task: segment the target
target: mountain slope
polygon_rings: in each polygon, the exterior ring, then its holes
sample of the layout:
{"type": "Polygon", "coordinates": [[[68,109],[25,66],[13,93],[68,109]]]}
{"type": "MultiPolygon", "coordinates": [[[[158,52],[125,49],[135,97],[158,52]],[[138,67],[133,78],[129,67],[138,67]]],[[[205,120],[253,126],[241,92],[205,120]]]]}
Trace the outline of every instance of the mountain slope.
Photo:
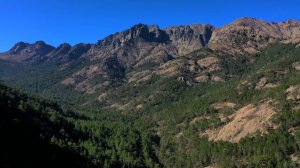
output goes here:
{"type": "Polygon", "coordinates": [[[64,120],[63,115],[57,105],[45,102],[28,96],[1,84],[0,87],[0,107],[1,111],[0,128],[2,136],[0,143],[1,150],[0,153],[0,163],[1,167],[30,167],[34,168],[43,167],[55,167],[68,166],[81,168],[84,167],[93,167],[89,160],[86,159],[73,151],[50,143],[50,137],[61,137],[70,136],[74,137],[75,133],[72,133],[72,124],[64,120]],[[59,133],[63,129],[71,132],[68,133],[59,133]]]}

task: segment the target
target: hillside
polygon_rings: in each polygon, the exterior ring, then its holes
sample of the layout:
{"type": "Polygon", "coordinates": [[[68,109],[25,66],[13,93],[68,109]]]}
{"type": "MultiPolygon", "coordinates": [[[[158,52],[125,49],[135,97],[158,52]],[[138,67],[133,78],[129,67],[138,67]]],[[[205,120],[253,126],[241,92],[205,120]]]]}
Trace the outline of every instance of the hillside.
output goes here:
{"type": "Polygon", "coordinates": [[[68,114],[63,112],[58,105],[38,98],[31,97],[19,91],[0,84],[0,102],[1,116],[0,123],[1,137],[0,166],[5,168],[16,167],[29,167],[33,168],[46,167],[54,167],[69,166],[81,168],[84,167],[92,167],[92,163],[87,159],[81,156],[69,148],[50,143],[54,138],[63,139],[68,139],[71,141],[78,139],[78,134],[74,129],[74,125],[66,120],[65,117],[76,117],[77,115],[70,113],[68,114]]]}

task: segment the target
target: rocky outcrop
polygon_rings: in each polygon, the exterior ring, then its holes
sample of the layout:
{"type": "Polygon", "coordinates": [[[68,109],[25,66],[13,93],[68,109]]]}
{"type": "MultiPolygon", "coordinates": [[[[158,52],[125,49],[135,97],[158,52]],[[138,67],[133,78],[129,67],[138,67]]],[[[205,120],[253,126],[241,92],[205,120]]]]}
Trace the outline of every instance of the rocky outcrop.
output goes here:
{"type": "Polygon", "coordinates": [[[224,102],[217,102],[212,104],[211,107],[216,110],[232,109],[236,106],[236,104],[232,102],[228,101],[224,102]]]}
{"type": "Polygon", "coordinates": [[[150,60],[158,63],[162,62],[167,61],[169,55],[176,55],[176,49],[169,45],[170,41],[168,35],[162,30],[161,30],[156,26],[150,26],[139,24],[134,26],[130,29],[111,35],[92,46],[90,50],[87,52],[86,57],[92,60],[104,60],[111,56],[116,57],[121,64],[128,68],[133,66],[137,64],[141,64],[145,63],[150,60]]]}
{"type": "MultiPolygon", "coordinates": [[[[127,69],[133,69],[137,67],[142,67],[150,63],[153,69],[158,69],[158,72],[153,72],[156,74],[171,76],[178,73],[178,68],[174,67],[166,68],[169,64],[163,65],[167,62],[175,58],[206,46],[213,30],[213,27],[209,25],[201,25],[185,26],[171,27],[164,30],[161,29],[157,26],[150,26],[142,24],[138,24],[127,30],[109,36],[98,42],[89,49],[83,56],[86,60],[98,62],[97,71],[90,75],[80,75],[80,80],[89,80],[97,76],[102,75],[104,78],[109,77],[103,81],[109,81],[113,70],[117,70],[113,76],[118,78],[119,76],[121,81],[126,75],[122,73],[127,69]],[[107,63],[113,63],[115,64],[109,67],[107,63]]],[[[138,81],[132,78],[138,75],[133,74],[129,76],[129,82],[138,81]]],[[[89,70],[85,68],[80,70],[80,74],[91,74],[84,72],[89,70]]],[[[149,79],[150,74],[147,73],[144,79],[149,79]]],[[[73,78],[77,78],[79,75],[73,75],[73,78]]],[[[142,79],[144,77],[139,75],[142,79]]]]}
{"type": "Polygon", "coordinates": [[[183,55],[191,52],[204,47],[207,45],[214,29],[214,27],[210,25],[192,25],[190,26],[175,26],[166,28],[165,30],[169,36],[170,39],[172,43],[177,49],[177,51],[179,55],[183,55]]]}
{"type": "Polygon", "coordinates": [[[87,54],[87,58],[88,57],[93,60],[98,59],[102,60],[108,57],[114,56],[126,67],[131,67],[135,65],[141,65],[150,61],[159,64],[167,61],[175,57],[186,54],[197,49],[202,48],[207,44],[213,30],[213,27],[208,25],[181,26],[175,27],[171,27],[164,30],[161,29],[157,26],[148,26],[143,24],[139,24],[134,26],[130,29],[111,35],[95,44],[87,54]]]}
{"type": "Polygon", "coordinates": [[[292,66],[295,70],[299,71],[300,69],[300,62],[296,62],[292,64],[292,66]]]}
{"type": "Polygon", "coordinates": [[[276,114],[275,110],[272,105],[271,100],[266,101],[261,101],[259,105],[250,104],[237,110],[233,115],[229,116],[232,120],[222,127],[215,129],[211,129],[206,131],[202,136],[207,136],[209,140],[214,141],[227,141],[237,143],[243,138],[247,136],[251,136],[257,134],[267,134],[269,129],[273,129],[277,127],[274,123],[271,122],[271,118],[276,114]]]}
{"type": "Polygon", "coordinates": [[[21,42],[18,43],[7,52],[3,54],[3,55],[1,58],[9,60],[20,61],[40,62],[41,61],[44,59],[45,59],[46,55],[55,49],[54,47],[49,45],[42,41],[38,41],[32,44],[21,42]]]}
{"type": "Polygon", "coordinates": [[[90,49],[91,45],[92,44],[87,44],[81,43],[77,44],[72,47],[70,44],[64,43],[59,46],[47,55],[48,59],[52,60],[56,60],[63,63],[67,63],[69,61],[74,60],[79,58],[83,55],[90,49]]]}
{"type": "Polygon", "coordinates": [[[300,37],[300,22],[293,20],[289,20],[284,22],[278,23],[269,23],[259,19],[249,18],[243,18],[237,20],[229,25],[216,29],[213,33],[208,45],[211,48],[215,49],[224,50],[234,54],[251,53],[255,53],[257,52],[268,44],[272,42],[284,40],[294,38],[300,37]]]}
{"type": "Polygon", "coordinates": [[[83,55],[90,49],[92,45],[90,44],[78,43],[80,44],[77,44],[70,49],[67,55],[68,55],[68,59],[71,60],[73,60],[79,58],[83,55]]]}
{"type": "Polygon", "coordinates": [[[291,86],[285,91],[287,92],[285,92],[287,96],[287,100],[300,100],[300,87],[298,86],[291,86]]]}
{"type": "Polygon", "coordinates": [[[72,47],[71,45],[67,43],[64,43],[62,44],[56,48],[51,52],[48,55],[49,58],[54,59],[60,58],[63,57],[68,54],[68,53],[72,47]]]}
{"type": "Polygon", "coordinates": [[[261,90],[267,88],[273,88],[278,87],[278,84],[276,83],[272,83],[268,82],[268,78],[264,77],[260,78],[258,82],[256,84],[255,89],[257,90],[261,90]]]}
{"type": "Polygon", "coordinates": [[[15,44],[9,51],[10,54],[17,54],[21,52],[30,46],[30,44],[28,43],[23,42],[19,42],[15,44]]]}

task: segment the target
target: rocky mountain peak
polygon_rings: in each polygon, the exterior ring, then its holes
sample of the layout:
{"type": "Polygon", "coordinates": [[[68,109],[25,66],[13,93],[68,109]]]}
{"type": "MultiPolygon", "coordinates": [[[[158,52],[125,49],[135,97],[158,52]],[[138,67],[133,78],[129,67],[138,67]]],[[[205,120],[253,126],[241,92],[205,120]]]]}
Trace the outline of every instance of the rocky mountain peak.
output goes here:
{"type": "Polygon", "coordinates": [[[2,58],[6,59],[22,61],[23,60],[33,60],[34,62],[35,58],[41,59],[40,58],[45,56],[53,50],[55,49],[54,47],[49,45],[42,41],[36,41],[36,42],[31,44],[22,42],[17,43],[14,47],[9,50],[8,55],[6,55],[2,58]]]}
{"type": "Polygon", "coordinates": [[[60,45],[47,55],[51,58],[54,58],[61,57],[67,54],[71,48],[72,47],[71,45],[67,43],[64,43],[60,45]]]}
{"type": "Polygon", "coordinates": [[[283,22],[281,23],[286,23],[292,25],[299,25],[300,23],[298,20],[292,19],[287,19],[289,20],[283,22]]]}
{"type": "Polygon", "coordinates": [[[243,17],[245,18],[241,18],[234,21],[233,23],[229,24],[229,26],[235,25],[236,26],[252,27],[254,27],[260,25],[266,24],[266,22],[260,19],[247,17],[243,17]]]}
{"type": "Polygon", "coordinates": [[[47,45],[44,41],[37,41],[33,44],[37,46],[42,46],[47,45]]]}
{"type": "Polygon", "coordinates": [[[66,53],[70,50],[72,46],[71,45],[67,43],[64,43],[60,45],[54,50],[56,51],[63,52],[61,53],[66,53]]]}
{"type": "Polygon", "coordinates": [[[150,42],[156,42],[161,43],[166,42],[169,40],[168,36],[165,31],[161,30],[158,26],[154,25],[155,26],[150,26],[143,24],[138,24],[134,26],[128,31],[130,32],[127,32],[131,40],[132,39],[141,39],[150,42]]]}
{"type": "Polygon", "coordinates": [[[36,41],[34,44],[30,45],[30,50],[34,51],[41,54],[46,54],[55,49],[56,48],[52,46],[47,44],[43,41],[36,41]]]}
{"type": "Polygon", "coordinates": [[[28,47],[30,44],[28,43],[23,42],[19,42],[15,44],[9,51],[9,53],[14,54],[16,54],[28,47]]]}
{"type": "Polygon", "coordinates": [[[210,41],[208,46],[213,49],[223,50],[235,54],[250,53],[254,53],[259,52],[259,50],[263,48],[270,43],[277,41],[285,40],[293,38],[299,37],[300,33],[300,25],[298,21],[292,20],[280,23],[274,23],[266,22],[262,20],[253,18],[241,18],[226,26],[216,29],[213,33],[210,41]]]}

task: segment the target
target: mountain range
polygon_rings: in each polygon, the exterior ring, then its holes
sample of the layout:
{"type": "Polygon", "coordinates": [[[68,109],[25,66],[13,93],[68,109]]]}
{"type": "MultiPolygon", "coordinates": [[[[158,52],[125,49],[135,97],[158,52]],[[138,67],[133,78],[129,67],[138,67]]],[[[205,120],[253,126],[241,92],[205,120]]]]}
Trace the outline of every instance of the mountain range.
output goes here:
{"type": "MultiPolygon", "coordinates": [[[[291,19],[280,23],[270,23],[259,19],[249,18],[241,18],[228,25],[218,28],[207,24],[203,24],[187,26],[175,26],[162,29],[157,26],[149,26],[142,24],[138,24],[127,30],[113,34],[101,40],[94,44],[84,44],[82,43],[72,46],[66,43],[60,45],[56,48],[42,41],[38,41],[32,44],[21,42],[17,43],[8,51],[0,54],[1,59],[21,63],[28,63],[32,65],[45,62],[55,62],[60,65],[60,68],[69,68],[71,63],[79,60],[85,62],[85,66],[60,82],[65,85],[69,85],[80,91],[93,92],[99,88],[108,86],[117,81],[127,82],[136,82],[136,76],[140,79],[147,79],[154,74],[172,76],[179,67],[184,67],[183,63],[178,62],[178,58],[199,49],[204,48],[210,49],[216,51],[221,51],[229,55],[236,57],[247,54],[252,55],[258,52],[269,44],[276,42],[291,41],[298,42],[300,37],[299,22],[291,19]],[[96,86],[88,82],[100,76],[101,79],[96,86]],[[141,68],[145,71],[135,71],[140,67],[144,67],[151,64],[151,70],[146,72],[147,68],[141,68]]],[[[203,64],[210,64],[218,61],[213,58],[201,64],[193,65],[199,68],[209,66],[203,64]]],[[[200,82],[204,77],[200,77],[200,82]]],[[[196,81],[197,76],[193,77],[196,81]]]]}
{"type": "MultiPolygon", "coordinates": [[[[111,35],[93,44],[80,43],[73,46],[67,43],[54,47],[40,40],[34,43],[19,42],[6,52],[0,53],[0,81],[0,90],[1,106],[11,112],[6,112],[4,116],[10,120],[1,129],[5,130],[14,125],[26,124],[25,130],[32,133],[31,137],[41,143],[42,148],[35,151],[44,153],[52,144],[56,147],[51,154],[59,157],[65,153],[73,153],[66,161],[75,166],[92,167],[202,167],[210,168],[217,167],[300,167],[300,161],[300,97],[300,22],[292,19],[277,23],[251,18],[242,18],[222,27],[217,27],[207,24],[173,26],[162,29],[154,25],[137,24],[126,30],[111,35]],[[26,92],[25,94],[3,85],[8,85],[26,92]],[[72,157],[82,160],[82,164],[72,161],[72,157]],[[31,130],[35,126],[42,129],[31,130]]],[[[49,159],[41,157],[48,162],[58,162],[59,158],[49,159]]],[[[11,155],[13,159],[17,153],[13,151],[11,155]]],[[[8,130],[7,135],[13,137],[8,130]]]]}

